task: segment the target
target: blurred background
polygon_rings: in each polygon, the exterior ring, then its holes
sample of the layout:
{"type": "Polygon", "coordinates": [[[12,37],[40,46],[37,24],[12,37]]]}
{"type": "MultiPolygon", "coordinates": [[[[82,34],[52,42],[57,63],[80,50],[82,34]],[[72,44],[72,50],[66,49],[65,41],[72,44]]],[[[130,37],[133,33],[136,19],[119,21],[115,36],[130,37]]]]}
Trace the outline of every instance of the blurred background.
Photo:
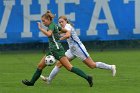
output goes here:
{"type": "MultiPolygon", "coordinates": [[[[139,15],[140,17],[139,9],[138,11],[140,2],[139,0],[133,0],[135,1],[129,0],[0,0],[0,51],[11,50],[41,49],[44,51],[47,47],[48,40],[47,37],[42,34],[38,29],[37,24],[36,22],[40,21],[41,17],[41,15],[45,13],[47,10],[51,10],[53,14],[55,14],[54,22],[58,23],[58,17],[62,15],[66,15],[71,22],[73,23],[77,33],[80,38],[88,49],[96,49],[103,50],[107,48],[139,48],[140,46],[140,20],[139,15]]],[[[63,42],[64,46],[68,45],[63,42]]]]}
{"type": "MultiPolygon", "coordinates": [[[[0,93],[44,93],[48,92],[55,93],[78,93],[80,90],[80,93],[123,93],[140,93],[140,78],[140,71],[139,67],[140,63],[140,0],[0,0],[0,93]],[[79,37],[84,44],[88,51],[91,57],[95,61],[102,61],[109,64],[115,64],[117,67],[117,72],[116,77],[112,77],[110,72],[105,70],[95,69],[94,70],[90,69],[85,65],[78,59],[76,59],[71,63],[75,66],[83,70],[90,75],[94,76],[94,87],[90,88],[87,85],[84,80],[70,73],[63,68],[56,78],[54,80],[50,86],[47,85],[39,79],[34,87],[27,87],[22,84],[20,80],[26,79],[30,79],[37,65],[41,58],[45,55],[48,48],[48,38],[40,32],[37,26],[37,22],[41,22],[41,17],[47,10],[51,10],[55,17],[53,21],[58,24],[58,17],[62,15],[66,15],[69,20],[73,23],[76,31],[79,37]]],[[[48,67],[43,70],[42,75],[48,75],[54,66],[48,67]]],[[[68,47],[66,41],[62,41],[62,42],[66,50],[68,47]]]]}

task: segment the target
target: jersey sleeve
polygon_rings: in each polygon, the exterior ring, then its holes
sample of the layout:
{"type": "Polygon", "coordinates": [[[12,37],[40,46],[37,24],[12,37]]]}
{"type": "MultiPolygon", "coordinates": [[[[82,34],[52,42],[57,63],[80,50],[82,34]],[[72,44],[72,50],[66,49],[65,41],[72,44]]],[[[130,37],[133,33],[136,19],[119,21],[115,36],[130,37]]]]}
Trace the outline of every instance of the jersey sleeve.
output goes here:
{"type": "Polygon", "coordinates": [[[69,31],[71,31],[72,27],[70,24],[66,24],[65,29],[69,31]]]}
{"type": "Polygon", "coordinates": [[[48,30],[54,31],[55,29],[55,25],[54,24],[50,24],[48,28],[48,30]]]}

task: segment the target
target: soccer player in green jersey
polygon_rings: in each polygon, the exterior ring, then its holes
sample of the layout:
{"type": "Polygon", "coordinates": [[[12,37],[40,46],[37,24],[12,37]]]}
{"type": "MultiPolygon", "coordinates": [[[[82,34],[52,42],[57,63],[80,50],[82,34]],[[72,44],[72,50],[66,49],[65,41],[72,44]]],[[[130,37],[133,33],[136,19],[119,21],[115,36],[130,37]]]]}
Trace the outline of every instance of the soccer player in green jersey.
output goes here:
{"type": "MultiPolygon", "coordinates": [[[[53,21],[54,15],[49,11],[47,11],[44,15],[43,14],[41,19],[44,25],[48,27],[48,30],[43,29],[40,23],[38,21],[38,26],[39,30],[47,36],[49,41],[49,51],[48,55],[50,55],[50,54],[54,56],[55,58],[61,62],[61,63],[67,70],[72,72],[80,76],[85,79],[86,79],[89,84],[89,85],[91,88],[93,84],[92,77],[87,75],[81,70],[77,68],[72,66],[69,61],[65,55],[65,52],[63,47],[59,41],[60,37],[59,36],[59,32],[58,34],[59,30],[61,30],[66,32],[68,31],[65,31],[66,29],[61,28],[56,25],[53,21]]],[[[47,56],[44,56],[41,60],[39,64],[38,65],[37,69],[32,78],[30,81],[26,79],[21,81],[23,82],[22,83],[28,86],[33,86],[40,76],[42,72],[42,69],[46,67],[45,61],[45,57],[47,56]]]]}

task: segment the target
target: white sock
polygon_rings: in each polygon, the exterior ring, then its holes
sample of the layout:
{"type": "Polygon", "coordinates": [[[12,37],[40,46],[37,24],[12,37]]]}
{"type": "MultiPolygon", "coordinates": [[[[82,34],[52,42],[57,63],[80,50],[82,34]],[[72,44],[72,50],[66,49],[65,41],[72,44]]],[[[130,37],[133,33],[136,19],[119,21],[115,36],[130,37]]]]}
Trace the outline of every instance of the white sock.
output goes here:
{"type": "Polygon", "coordinates": [[[105,69],[111,70],[112,69],[111,65],[101,62],[96,62],[96,68],[105,69]]]}
{"type": "Polygon", "coordinates": [[[57,74],[59,72],[60,68],[59,69],[56,65],[51,72],[48,78],[48,79],[50,82],[53,78],[54,80],[54,78],[57,74]]]}

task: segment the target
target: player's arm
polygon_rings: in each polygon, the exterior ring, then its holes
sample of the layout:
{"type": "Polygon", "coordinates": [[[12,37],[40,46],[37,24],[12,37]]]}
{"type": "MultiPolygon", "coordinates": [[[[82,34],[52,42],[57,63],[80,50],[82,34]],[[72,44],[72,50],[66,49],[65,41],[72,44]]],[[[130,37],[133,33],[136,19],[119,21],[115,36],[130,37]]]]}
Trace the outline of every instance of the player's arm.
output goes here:
{"type": "Polygon", "coordinates": [[[68,32],[68,30],[64,28],[61,28],[61,31],[59,32],[64,33],[68,32]]]}
{"type": "Polygon", "coordinates": [[[64,40],[69,38],[71,36],[70,31],[67,31],[64,36],[61,37],[60,40],[64,40]]]}
{"type": "Polygon", "coordinates": [[[49,37],[52,35],[52,31],[51,30],[47,31],[46,30],[42,28],[42,26],[40,22],[37,22],[39,30],[44,34],[49,37]]]}
{"type": "Polygon", "coordinates": [[[66,34],[60,38],[60,40],[64,40],[69,38],[71,35],[70,31],[69,31],[65,29],[63,29],[63,32],[62,30],[61,28],[61,32],[66,34]]]}

